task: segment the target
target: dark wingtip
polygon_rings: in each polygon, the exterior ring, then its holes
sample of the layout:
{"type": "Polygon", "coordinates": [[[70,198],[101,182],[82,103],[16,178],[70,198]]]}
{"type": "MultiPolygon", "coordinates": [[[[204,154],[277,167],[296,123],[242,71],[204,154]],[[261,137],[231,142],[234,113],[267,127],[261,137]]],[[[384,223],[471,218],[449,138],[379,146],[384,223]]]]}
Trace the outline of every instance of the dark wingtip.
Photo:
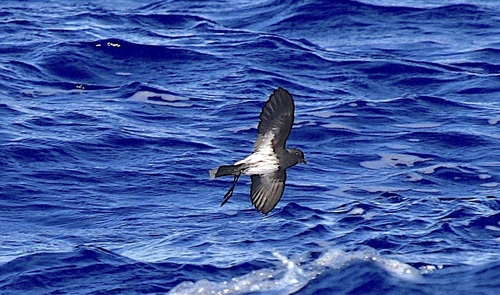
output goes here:
{"type": "Polygon", "coordinates": [[[265,203],[259,207],[258,208],[257,204],[253,203],[253,204],[257,211],[265,215],[266,215],[274,209],[277,204],[270,208],[270,206],[266,206],[267,203],[265,203]]]}
{"type": "Polygon", "coordinates": [[[280,86],[278,88],[274,90],[274,93],[284,92],[290,95],[290,93],[284,88],[280,86]]]}
{"type": "Polygon", "coordinates": [[[258,211],[264,215],[269,215],[267,214],[271,211],[267,211],[261,210],[263,211],[258,211]]]}
{"type": "Polygon", "coordinates": [[[294,104],[294,100],[292,95],[289,91],[284,88],[280,86],[279,87],[275,89],[271,95],[269,97],[270,101],[273,97],[277,100],[283,101],[287,101],[289,97],[289,101],[291,104],[293,109],[295,108],[294,104]]]}

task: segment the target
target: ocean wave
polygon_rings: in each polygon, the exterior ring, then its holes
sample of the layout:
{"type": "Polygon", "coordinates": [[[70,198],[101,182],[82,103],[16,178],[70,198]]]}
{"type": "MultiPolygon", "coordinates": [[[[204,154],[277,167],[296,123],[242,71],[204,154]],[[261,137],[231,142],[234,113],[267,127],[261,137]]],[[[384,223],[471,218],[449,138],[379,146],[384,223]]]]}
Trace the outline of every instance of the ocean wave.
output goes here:
{"type": "MultiPolygon", "coordinates": [[[[8,288],[9,292],[32,292],[38,290],[42,292],[59,292],[66,281],[79,281],[87,286],[86,292],[103,292],[114,280],[115,284],[121,279],[121,287],[113,288],[115,292],[135,290],[138,292],[165,292],[169,289],[163,285],[168,282],[151,285],[129,285],[126,281],[135,278],[138,272],[160,274],[162,271],[151,266],[135,262],[99,247],[79,246],[74,252],[60,253],[40,253],[21,257],[2,265],[0,272],[2,289],[8,288]],[[109,276],[118,272],[122,274],[113,278],[109,276]],[[30,271],[34,266],[39,270],[34,272],[30,271]]],[[[79,295],[82,290],[76,287],[65,290],[79,295]]],[[[164,270],[174,270],[174,268],[164,265],[164,270]]]]}
{"type": "Polygon", "coordinates": [[[229,6],[217,1],[150,1],[142,4],[127,0],[75,4],[52,1],[6,1],[0,10],[0,53],[0,126],[0,221],[0,288],[3,293],[185,293],[202,292],[311,294],[320,293],[498,293],[499,186],[497,153],[499,144],[498,65],[498,5],[494,1],[452,5],[452,1],[284,1],[240,1],[229,6]],[[252,152],[261,108],[274,88],[284,86],[295,97],[296,117],[286,146],[302,148],[309,163],[289,169],[284,196],[274,211],[263,217],[249,202],[250,179],[242,176],[229,203],[219,206],[232,181],[230,177],[210,182],[207,170],[239,160],[252,152]]]}
{"type": "Polygon", "coordinates": [[[153,14],[155,13],[149,14],[150,13],[142,14],[138,13],[130,16],[130,20],[132,20],[139,23],[139,25],[147,27],[160,27],[164,30],[169,29],[191,29],[199,27],[200,25],[204,25],[208,24],[214,26],[216,23],[210,20],[211,19],[204,18],[198,15],[182,14],[153,14]]]}
{"type": "Polygon", "coordinates": [[[223,292],[227,294],[245,294],[253,292],[271,292],[275,294],[288,294],[298,292],[302,294],[315,294],[319,291],[336,292],[348,292],[361,288],[367,291],[378,288],[372,284],[360,285],[361,278],[370,273],[372,277],[376,272],[380,277],[376,279],[379,283],[390,281],[392,277],[403,280],[408,284],[417,284],[421,279],[420,271],[411,266],[392,259],[387,259],[371,251],[364,251],[347,253],[337,249],[333,249],[321,254],[318,258],[307,263],[298,264],[276,252],[272,253],[281,263],[272,268],[261,269],[238,277],[234,277],[229,280],[220,282],[213,282],[206,280],[202,280],[195,282],[183,282],[171,290],[168,294],[191,294],[195,292],[204,292],[208,294],[223,292]],[[331,273],[335,273],[333,279],[342,281],[345,276],[350,276],[350,284],[336,284],[323,278],[331,273]],[[316,284],[329,281],[323,287],[316,284]],[[339,276],[338,272],[348,274],[339,276]]]}

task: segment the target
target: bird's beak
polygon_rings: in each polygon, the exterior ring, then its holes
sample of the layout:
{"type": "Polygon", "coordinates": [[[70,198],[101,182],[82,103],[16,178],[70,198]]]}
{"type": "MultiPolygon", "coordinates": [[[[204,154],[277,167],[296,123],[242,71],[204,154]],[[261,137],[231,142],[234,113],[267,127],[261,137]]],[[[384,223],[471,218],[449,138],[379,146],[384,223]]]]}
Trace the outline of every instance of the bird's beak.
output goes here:
{"type": "Polygon", "coordinates": [[[304,158],[301,162],[307,165],[307,162],[304,158]]]}

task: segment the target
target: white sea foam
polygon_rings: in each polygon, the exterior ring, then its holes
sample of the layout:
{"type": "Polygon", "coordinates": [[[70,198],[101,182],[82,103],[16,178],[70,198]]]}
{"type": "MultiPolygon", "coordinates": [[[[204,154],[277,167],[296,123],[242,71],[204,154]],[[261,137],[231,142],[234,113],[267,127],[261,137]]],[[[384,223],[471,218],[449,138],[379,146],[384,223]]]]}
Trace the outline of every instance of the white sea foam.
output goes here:
{"type": "Polygon", "coordinates": [[[138,91],[129,98],[129,100],[139,102],[143,102],[152,104],[172,106],[175,107],[189,107],[193,105],[191,104],[180,101],[186,101],[190,99],[182,97],[166,94],[157,93],[149,91],[138,91]]]}
{"type": "Polygon", "coordinates": [[[385,145],[387,148],[399,150],[408,149],[412,147],[408,145],[406,145],[400,144],[388,143],[385,145]]]}
{"type": "Polygon", "coordinates": [[[263,269],[251,272],[242,276],[233,278],[231,280],[220,282],[212,282],[205,279],[195,282],[184,281],[172,289],[168,294],[174,295],[209,294],[245,294],[253,292],[272,292],[274,294],[290,294],[299,290],[309,282],[311,278],[310,275],[305,274],[303,270],[292,261],[276,252],[272,254],[279,259],[282,264],[276,269],[263,269]]]}
{"type": "Polygon", "coordinates": [[[316,112],[311,112],[309,115],[322,118],[329,118],[333,116],[334,114],[334,112],[330,111],[318,111],[316,112]]]}
{"type": "Polygon", "coordinates": [[[496,117],[488,119],[488,124],[492,125],[496,125],[499,121],[500,123],[500,117],[496,117]]]}
{"type": "Polygon", "coordinates": [[[366,220],[371,220],[376,216],[375,213],[371,212],[367,212],[362,208],[353,208],[352,210],[347,213],[347,214],[354,215],[358,215],[362,218],[366,220]]]}
{"type": "Polygon", "coordinates": [[[231,280],[219,282],[213,282],[205,279],[195,282],[184,281],[172,289],[168,294],[172,295],[197,294],[245,294],[255,292],[278,294],[290,294],[298,291],[319,275],[331,269],[340,269],[346,267],[351,263],[358,261],[367,261],[373,263],[383,269],[388,273],[398,279],[412,281],[419,280],[422,274],[435,270],[437,266],[427,266],[420,270],[400,261],[383,257],[371,250],[352,252],[348,252],[338,249],[332,249],[327,251],[317,259],[311,262],[300,265],[277,252],[273,252],[274,256],[279,259],[280,263],[274,269],[268,268],[250,272],[242,276],[233,278],[231,280]]]}
{"type": "Polygon", "coordinates": [[[491,182],[487,183],[481,184],[482,187],[492,188],[496,188],[496,187],[500,186],[500,183],[496,182],[491,182]]]}
{"type": "Polygon", "coordinates": [[[493,231],[497,231],[500,232],[500,227],[490,225],[486,225],[488,226],[485,226],[485,229],[493,231]]]}
{"type": "Polygon", "coordinates": [[[326,124],[322,125],[322,127],[330,129],[341,129],[355,131],[359,131],[359,130],[342,124],[332,123],[328,123],[330,124],[326,124]]]}
{"type": "Polygon", "coordinates": [[[415,268],[405,263],[392,259],[380,259],[380,255],[377,261],[379,266],[380,266],[385,270],[395,277],[406,280],[416,280],[421,278],[421,272],[415,268]]]}
{"type": "Polygon", "coordinates": [[[479,178],[483,180],[492,178],[492,176],[488,174],[479,174],[479,178]]]}
{"type": "Polygon", "coordinates": [[[403,165],[409,167],[413,167],[415,163],[419,162],[423,162],[431,160],[430,158],[422,158],[417,156],[404,154],[390,153],[385,154],[379,154],[380,158],[379,160],[371,161],[365,161],[360,163],[360,165],[366,168],[373,169],[379,169],[386,168],[395,167],[399,165],[403,165]]]}
{"type": "Polygon", "coordinates": [[[349,212],[348,213],[348,214],[353,215],[360,215],[364,213],[364,209],[362,208],[354,208],[349,212]]]}
{"type": "Polygon", "coordinates": [[[315,261],[312,263],[316,266],[322,266],[336,269],[344,267],[349,263],[357,261],[370,261],[381,267],[392,275],[400,279],[409,280],[415,280],[421,278],[421,272],[415,268],[407,264],[394,259],[389,259],[381,256],[374,251],[367,250],[355,252],[347,252],[337,249],[331,249],[315,261]]]}
{"type": "Polygon", "coordinates": [[[130,76],[133,74],[129,72],[115,72],[115,75],[120,76],[130,76]]]}
{"type": "Polygon", "coordinates": [[[465,173],[469,174],[473,172],[460,168],[458,165],[450,163],[441,163],[443,164],[438,164],[434,165],[421,169],[418,170],[418,172],[429,175],[435,173],[436,170],[443,168],[452,169],[460,171],[461,173],[465,173]]]}
{"type": "Polygon", "coordinates": [[[417,182],[423,180],[424,177],[417,173],[412,173],[414,172],[410,173],[406,176],[408,177],[407,181],[412,182],[417,182]]]}

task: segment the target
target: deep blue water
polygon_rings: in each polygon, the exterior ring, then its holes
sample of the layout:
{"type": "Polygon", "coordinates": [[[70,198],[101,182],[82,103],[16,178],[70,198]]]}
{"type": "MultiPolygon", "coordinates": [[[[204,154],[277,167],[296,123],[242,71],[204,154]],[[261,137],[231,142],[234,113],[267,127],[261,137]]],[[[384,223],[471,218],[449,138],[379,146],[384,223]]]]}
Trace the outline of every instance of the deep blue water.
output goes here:
{"type": "Polygon", "coordinates": [[[370,1],[141,1],[3,1],[0,10],[0,294],[415,294],[500,294],[500,2],[496,1],[370,1]],[[241,179],[229,204],[219,207],[232,179],[209,180],[208,169],[240,160],[252,151],[260,109],[276,86],[287,88],[295,98],[297,117],[287,145],[303,149],[309,164],[289,168],[285,194],[275,210],[265,217],[254,209],[249,200],[249,178],[241,179]]]}

